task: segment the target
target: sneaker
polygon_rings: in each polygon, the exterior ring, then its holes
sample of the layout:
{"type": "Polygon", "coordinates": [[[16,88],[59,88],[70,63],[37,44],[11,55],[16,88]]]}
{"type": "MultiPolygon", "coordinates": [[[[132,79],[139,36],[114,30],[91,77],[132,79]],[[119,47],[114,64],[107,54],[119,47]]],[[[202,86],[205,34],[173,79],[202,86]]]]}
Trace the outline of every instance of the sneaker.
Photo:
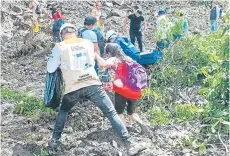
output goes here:
{"type": "Polygon", "coordinates": [[[127,150],[127,155],[129,156],[133,156],[146,149],[146,144],[144,143],[135,143],[131,141],[127,140],[125,143],[125,146],[127,150]]]}
{"type": "Polygon", "coordinates": [[[57,149],[60,143],[60,141],[56,139],[52,139],[49,143],[48,147],[49,145],[49,148],[53,149],[57,149]]]}

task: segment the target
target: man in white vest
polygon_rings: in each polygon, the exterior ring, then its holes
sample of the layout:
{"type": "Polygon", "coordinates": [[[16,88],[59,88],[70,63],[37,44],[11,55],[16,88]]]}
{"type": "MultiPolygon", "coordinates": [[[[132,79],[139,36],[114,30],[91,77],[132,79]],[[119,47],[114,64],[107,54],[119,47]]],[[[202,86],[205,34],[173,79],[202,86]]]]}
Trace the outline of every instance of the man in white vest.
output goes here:
{"type": "Polygon", "coordinates": [[[128,132],[126,128],[119,117],[115,109],[113,104],[103,88],[94,68],[95,60],[96,59],[101,67],[108,67],[114,64],[111,60],[111,62],[103,60],[98,54],[94,53],[94,48],[93,43],[87,40],[81,38],[77,38],[77,31],[75,27],[71,24],[65,23],[60,29],[60,34],[62,42],[56,44],[52,51],[52,54],[48,61],[47,66],[47,71],[50,73],[54,72],[59,66],[62,72],[65,85],[65,90],[64,95],[60,109],[57,115],[51,142],[49,144],[50,148],[56,149],[60,142],[61,135],[66,121],[68,113],[73,106],[82,99],[87,99],[94,103],[103,113],[110,121],[112,126],[116,131],[124,143],[127,150],[128,155],[134,155],[143,150],[146,149],[146,145],[132,142],[128,132]]]}

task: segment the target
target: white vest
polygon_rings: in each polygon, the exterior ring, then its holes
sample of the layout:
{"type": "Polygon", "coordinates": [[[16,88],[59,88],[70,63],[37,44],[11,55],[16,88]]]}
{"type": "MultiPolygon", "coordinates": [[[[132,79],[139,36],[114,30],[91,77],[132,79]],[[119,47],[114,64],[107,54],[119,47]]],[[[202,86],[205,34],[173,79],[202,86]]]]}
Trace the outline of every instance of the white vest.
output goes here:
{"type": "Polygon", "coordinates": [[[81,39],[77,39],[73,38],[60,43],[60,50],[61,48],[60,55],[61,60],[60,63],[61,63],[60,67],[62,71],[65,84],[65,94],[72,92],[79,89],[93,85],[101,85],[101,82],[98,77],[94,68],[95,63],[94,58],[95,60],[94,51],[94,47],[93,43],[87,40],[81,39]]]}

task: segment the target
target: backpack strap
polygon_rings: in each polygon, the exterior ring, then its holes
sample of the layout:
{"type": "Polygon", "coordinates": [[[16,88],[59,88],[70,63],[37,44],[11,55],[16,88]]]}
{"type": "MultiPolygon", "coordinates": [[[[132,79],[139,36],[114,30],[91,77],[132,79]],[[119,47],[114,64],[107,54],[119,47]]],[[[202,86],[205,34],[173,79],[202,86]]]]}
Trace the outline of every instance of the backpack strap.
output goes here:
{"type": "Polygon", "coordinates": [[[85,27],[81,27],[80,29],[79,27],[78,33],[78,37],[82,38],[82,35],[84,31],[89,30],[89,29],[85,27]]]}

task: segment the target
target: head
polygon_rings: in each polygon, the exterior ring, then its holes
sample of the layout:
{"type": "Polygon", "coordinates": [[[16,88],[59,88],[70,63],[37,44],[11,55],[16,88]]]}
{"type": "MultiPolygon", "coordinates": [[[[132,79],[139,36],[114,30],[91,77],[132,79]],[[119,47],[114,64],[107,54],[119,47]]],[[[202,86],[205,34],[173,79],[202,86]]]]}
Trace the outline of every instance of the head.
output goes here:
{"type": "Polygon", "coordinates": [[[76,37],[77,35],[77,31],[76,27],[69,23],[65,23],[60,29],[60,36],[62,40],[63,41],[71,37],[76,37]]]}
{"type": "Polygon", "coordinates": [[[166,15],[166,14],[165,10],[158,10],[158,16],[162,16],[166,15]]]}
{"type": "Polygon", "coordinates": [[[99,23],[104,24],[105,22],[106,17],[103,15],[101,15],[98,22],[101,22],[99,23]]]}
{"type": "Polygon", "coordinates": [[[96,9],[99,10],[102,8],[101,2],[97,1],[96,4],[96,9]]]}
{"type": "Polygon", "coordinates": [[[135,13],[136,17],[138,17],[142,16],[142,10],[141,9],[137,9],[135,13]]]}
{"type": "Polygon", "coordinates": [[[85,25],[88,29],[92,30],[90,29],[93,29],[94,26],[97,21],[97,19],[95,17],[89,16],[85,18],[84,23],[84,27],[85,25]]]}
{"type": "Polygon", "coordinates": [[[113,30],[109,30],[106,34],[106,39],[107,43],[113,43],[115,40],[117,36],[115,31],[113,30]]]}
{"type": "Polygon", "coordinates": [[[109,57],[115,57],[121,59],[125,57],[125,55],[122,50],[120,46],[116,43],[108,43],[105,47],[105,53],[108,54],[109,57]]]}
{"type": "Polygon", "coordinates": [[[212,7],[215,7],[217,5],[216,2],[217,1],[212,1],[212,7]]]}

